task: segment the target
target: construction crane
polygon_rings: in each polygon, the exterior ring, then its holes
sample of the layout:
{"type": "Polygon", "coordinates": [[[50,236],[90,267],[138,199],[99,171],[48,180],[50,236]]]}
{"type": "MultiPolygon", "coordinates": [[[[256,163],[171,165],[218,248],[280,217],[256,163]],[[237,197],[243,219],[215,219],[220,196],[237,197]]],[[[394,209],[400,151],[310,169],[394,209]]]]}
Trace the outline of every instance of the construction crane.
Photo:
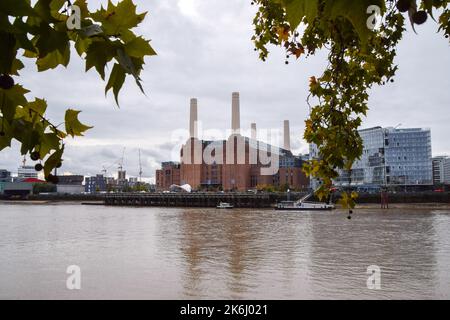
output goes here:
{"type": "Polygon", "coordinates": [[[108,166],[104,165],[102,167],[103,169],[101,171],[102,173],[106,178],[108,170],[114,165],[114,163],[108,166]]]}
{"type": "Polygon", "coordinates": [[[119,169],[119,171],[123,171],[124,157],[125,150],[126,148],[124,147],[122,152],[122,156],[119,161],[118,171],[119,169]]]}
{"type": "Polygon", "coordinates": [[[142,170],[141,155],[141,151],[139,148],[139,182],[142,182],[142,172],[143,174],[142,170]]]}
{"type": "Polygon", "coordinates": [[[113,167],[113,166],[118,165],[118,168],[121,172],[123,169],[124,156],[125,148],[123,148],[122,156],[116,161],[118,162],[114,161],[114,162],[110,164],[102,165],[102,169],[101,171],[104,176],[107,176],[108,171],[113,167]]]}

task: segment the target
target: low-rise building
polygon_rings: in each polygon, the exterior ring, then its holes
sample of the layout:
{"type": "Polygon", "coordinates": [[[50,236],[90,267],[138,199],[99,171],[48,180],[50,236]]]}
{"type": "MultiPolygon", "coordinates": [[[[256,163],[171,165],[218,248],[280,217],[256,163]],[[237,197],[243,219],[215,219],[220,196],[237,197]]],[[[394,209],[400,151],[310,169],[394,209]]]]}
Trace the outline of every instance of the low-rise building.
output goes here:
{"type": "Polygon", "coordinates": [[[36,171],[34,166],[29,166],[23,165],[18,168],[18,179],[34,178],[38,178],[38,172],[36,171]]]}
{"type": "Polygon", "coordinates": [[[159,191],[165,190],[169,190],[172,185],[180,185],[180,163],[171,161],[166,162],[162,162],[161,169],[156,170],[156,189],[159,191]]]}
{"type": "Polygon", "coordinates": [[[446,156],[436,156],[438,157],[433,157],[432,161],[433,169],[433,182],[435,185],[446,184],[450,184],[450,157],[446,156]]]}
{"type": "Polygon", "coordinates": [[[11,172],[8,171],[4,169],[0,169],[0,182],[8,182],[12,181],[11,172]]]}
{"type": "Polygon", "coordinates": [[[86,188],[82,185],[84,178],[84,176],[80,175],[64,175],[62,176],[58,176],[58,183],[56,187],[57,193],[64,194],[80,194],[84,192],[86,188]]]}
{"type": "Polygon", "coordinates": [[[99,174],[95,175],[97,176],[87,177],[85,179],[85,192],[89,193],[106,192],[107,190],[107,178],[103,176],[105,175],[99,174]]]}

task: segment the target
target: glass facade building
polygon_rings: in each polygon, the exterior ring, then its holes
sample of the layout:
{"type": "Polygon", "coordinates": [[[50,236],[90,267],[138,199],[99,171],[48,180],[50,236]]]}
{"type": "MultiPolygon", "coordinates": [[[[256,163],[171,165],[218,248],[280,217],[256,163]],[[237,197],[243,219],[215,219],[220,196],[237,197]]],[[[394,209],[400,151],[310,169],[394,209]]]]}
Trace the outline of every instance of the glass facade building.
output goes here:
{"type": "Polygon", "coordinates": [[[363,141],[363,153],[360,159],[355,162],[350,172],[341,172],[340,176],[336,181],[337,185],[377,186],[426,185],[433,185],[433,179],[431,141],[431,133],[429,129],[414,128],[402,129],[376,127],[358,131],[363,141]]]}

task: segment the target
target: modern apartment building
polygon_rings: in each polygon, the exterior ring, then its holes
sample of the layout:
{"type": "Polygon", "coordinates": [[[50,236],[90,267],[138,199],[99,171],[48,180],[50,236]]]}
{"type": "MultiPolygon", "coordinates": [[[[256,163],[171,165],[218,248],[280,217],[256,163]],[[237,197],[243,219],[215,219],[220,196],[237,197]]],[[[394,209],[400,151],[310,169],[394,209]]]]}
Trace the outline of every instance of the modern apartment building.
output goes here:
{"type": "Polygon", "coordinates": [[[98,174],[96,176],[88,177],[85,178],[85,192],[92,193],[100,192],[104,192],[107,191],[107,179],[104,175],[98,174]]]}
{"type": "Polygon", "coordinates": [[[444,184],[450,184],[450,158],[447,156],[437,156],[432,159],[433,177],[433,182],[435,185],[444,184]]]}
{"type": "MultiPolygon", "coordinates": [[[[431,145],[431,133],[429,129],[415,128],[389,128],[376,127],[358,131],[363,141],[363,152],[360,159],[355,162],[350,172],[346,171],[342,171],[338,179],[334,183],[339,186],[404,186],[427,186],[433,184],[432,158],[431,145]]],[[[312,147],[311,152],[312,156],[317,153],[317,148],[312,147]]]]}

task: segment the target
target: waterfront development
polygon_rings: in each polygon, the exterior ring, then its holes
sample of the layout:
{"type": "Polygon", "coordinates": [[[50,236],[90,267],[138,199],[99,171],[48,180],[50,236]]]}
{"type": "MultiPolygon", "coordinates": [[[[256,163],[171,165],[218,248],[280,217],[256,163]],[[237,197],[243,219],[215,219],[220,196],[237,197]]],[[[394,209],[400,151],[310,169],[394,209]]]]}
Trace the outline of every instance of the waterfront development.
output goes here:
{"type": "Polygon", "coordinates": [[[356,209],[352,220],[347,220],[345,212],[338,210],[327,212],[287,212],[264,209],[171,208],[83,206],[79,204],[46,204],[0,203],[0,299],[120,299],[216,299],[311,299],[315,298],[338,299],[404,299],[439,299],[450,298],[450,275],[447,268],[450,263],[450,209],[425,209],[404,207],[390,210],[356,209]],[[81,290],[66,289],[67,269],[71,265],[78,265],[81,271],[81,290]],[[367,287],[367,268],[373,265],[379,266],[381,271],[381,288],[373,291],[367,287]]]}
{"type": "MultiPolygon", "coordinates": [[[[309,313],[298,300],[450,300],[450,160],[449,133],[450,79],[449,74],[450,0],[345,1],[341,0],[229,0],[225,1],[51,0],[0,1],[0,300],[99,300],[99,317],[109,311],[129,319],[132,312],[168,319],[285,319],[309,313]],[[107,307],[106,300],[153,300],[131,306],[115,302],[107,307]]],[[[83,318],[87,313],[78,301],[76,308],[66,303],[62,313],[44,303],[42,314],[83,318]]],[[[333,305],[333,314],[350,315],[352,306],[342,302],[333,305]]],[[[18,317],[24,309],[38,316],[39,306],[20,308],[14,302],[11,313],[18,317]]],[[[416,311],[401,304],[402,314],[416,311]]],[[[314,315],[323,310],[314,304],[314,315]]]]}

